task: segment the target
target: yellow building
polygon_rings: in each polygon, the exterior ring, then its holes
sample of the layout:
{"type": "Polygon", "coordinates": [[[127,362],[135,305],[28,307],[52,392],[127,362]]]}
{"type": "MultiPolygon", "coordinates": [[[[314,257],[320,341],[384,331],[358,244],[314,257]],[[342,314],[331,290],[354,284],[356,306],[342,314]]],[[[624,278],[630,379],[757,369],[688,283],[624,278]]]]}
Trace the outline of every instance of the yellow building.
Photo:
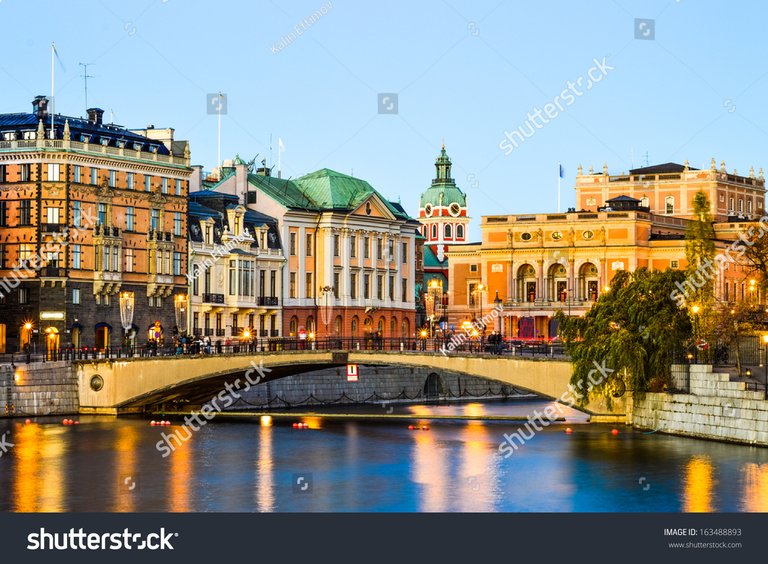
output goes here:
{"type": "MultiPolygon", "coordinates": [[[[630,171],[630,175],[578,174],[576,184],[576,200],[582,209],[561,213],[484,216],[482,220],[482,240],[481,244],[450,247],[448,254],[451,291],[449,307],[449,323],[457,330],[468,323],[486,319],[486,332],[499,331],[505,338],[550,339],[557,335],[554,313],[560,309],[570,315],[583,315],[609,286],[616,272],[644,267],[658,269],[685,269],[685,229],[690,220],[693,195],[699,190],[706,192],[713,203],[717,249],[723,250],[756,219],[755,212],[763,213],[765,191],[763,178],[743,177],[716,171],[695,171],[684,165],[668,164],[630,171]],[[737,209],[752,210],[752,214],[729,215],[732,198],[737,209]],[[499,317],[488,317],[494,307],[499,309],[499,317]]],[[[714,277],[716,296],[726,302],[747,299],[763,302],[760,290],[746,280],[744,267],[731,264],[714,277]]]]}

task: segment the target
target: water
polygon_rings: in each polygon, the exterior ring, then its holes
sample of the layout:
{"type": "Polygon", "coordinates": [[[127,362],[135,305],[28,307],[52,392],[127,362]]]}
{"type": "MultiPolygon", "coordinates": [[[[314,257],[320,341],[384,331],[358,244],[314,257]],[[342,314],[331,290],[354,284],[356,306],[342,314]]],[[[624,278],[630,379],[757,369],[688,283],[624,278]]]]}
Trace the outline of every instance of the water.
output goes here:
{"type": "MultiPolygon", "coordinates": [[[[81,425],[64,427],[59,420],[41,419],[30,425],[18,420],[0,420],[0,438],[7,430],[6,443],[15,443],[0,459],[0,511],[237,511],[481,511],[768,511],[768,449],[645,433],[621,427],[619,436],[610,434],[611,426],[580,424],[584,417],[574,413],[567,424],[575,433],[564,434],[565,423],[547,427],[506,459],[496,453],[503,436],[521,427],[509,422],[432,421],[428,431],[408,431],[408,422],[329,421],[317,416],[305,419],[311,429],[292,429],[290,420],[267,426],[254,422],[214,420],[164,460],[154,446],[164,432],[169,433],[177,427],[152,427],[142,419],[80,417],[81,425]]],[[[545,408],[547,401],[397,407],[415,414],[446,413],[522,415],[545,408]]],[[[372,413],[389,408],[367,407],[372,413]]]]}

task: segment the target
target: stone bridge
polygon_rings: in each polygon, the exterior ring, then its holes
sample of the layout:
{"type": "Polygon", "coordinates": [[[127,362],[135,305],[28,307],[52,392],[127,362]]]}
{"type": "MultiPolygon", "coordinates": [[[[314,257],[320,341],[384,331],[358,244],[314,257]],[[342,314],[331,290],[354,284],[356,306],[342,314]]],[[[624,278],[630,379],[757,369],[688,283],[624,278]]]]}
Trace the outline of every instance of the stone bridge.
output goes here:
{"type": "MultiPolygon", "coordinates": [[[[244,385],[246,371],[261,364],[270,371],[259,382],[324,368],[345,366],[349,364],[430,368],[436,372],[451,371],[504,383],[550,399],[567,398],[572,365],[566,360],[478,354],[464,356],[455,354],[446,355],[429,352],[371,351],[324,351],[291,351],[242,354],[83,360],[76,363],[81,413],[119,414],[146,411],[171,402],[182,401],[194,406],[202,404],[226,389],[225,384],[234,385],[239,377],[244,385]]],[[[627,396],[614,400],[611,410],[600,400],[594,400],[582,408],[595,421],[623,421],[631,400],[627,396]]],[[[250,378],[258,378],[255,370],[250,378]]]]}

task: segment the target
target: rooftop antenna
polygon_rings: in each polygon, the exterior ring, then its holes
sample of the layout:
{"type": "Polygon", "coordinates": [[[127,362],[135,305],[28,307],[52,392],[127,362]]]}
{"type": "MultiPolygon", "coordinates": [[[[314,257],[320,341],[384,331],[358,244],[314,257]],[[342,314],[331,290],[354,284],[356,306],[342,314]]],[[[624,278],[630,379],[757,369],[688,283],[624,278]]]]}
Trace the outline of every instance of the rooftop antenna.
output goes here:
{"type": "Polygon", "coordinates": [[[646,151],[644,155],[645,161],[645,165],[646,167],[649,166],[649,155],[647,151],[646,151]]]}
{"type": "Polygon", "coordinates": [[[217,113],[218,128],[217,147],[217,166],[221,167],[222,163],[221,156],[221,120],[222,110],[224,106],[226,95],[221,92],[218,92],[218,98],[216,107],[217,113]]]}
{"type": "Polygon", "coordinates": [[[114,109],[110,108],[110,123],[113,124],[115,123],[114,116],[115,115],[113,110],[114,109]]]}
{"type": "Polygon", "coordinates": [[[84,79],[85,108],[86,112],[89,107],[88,102],[88,93],[87,82],[88,78],[94,78],[93,76],[88,74],[87,67],[92,65],[95,63],[77,63],[83,67],[83,74],[79,76],[84,79]]]}

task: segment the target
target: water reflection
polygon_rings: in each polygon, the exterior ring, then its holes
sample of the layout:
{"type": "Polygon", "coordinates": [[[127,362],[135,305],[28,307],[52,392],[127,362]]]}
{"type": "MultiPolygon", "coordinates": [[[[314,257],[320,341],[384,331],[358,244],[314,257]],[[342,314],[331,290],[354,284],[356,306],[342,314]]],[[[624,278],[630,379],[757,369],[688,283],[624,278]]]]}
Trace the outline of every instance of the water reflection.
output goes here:
{"type": "MultiPolygon", "coordinates": [[[[448,459],[447,454],[436,439],[437,434],[430,431],[417,430],[412,432],[413,441],[412,454],[412,470],[411,474],[413,482],[420,485],[421,493],[418,503],[418,512],[442,512],[448,510],[446,496],[449,490],[448,459]]],[[[427,425],[427,421],[422,421],[419,426],[427,425]]]]}
{"type": "Polygon", "coordinates": [[[55,512],[65,511],[67,502],[66,471],[67,460],[65,456],[69,440],[67,430],[52,426],[43,427],[38,425],[16,425],[13,436],[15,446],[13,452],[15,459],[14,491],[15,511],[22,512],[48,511],[55,512]]]}
{"type": "Polygon", "coordinates": [[[684,488],[684,505],[683,510],[686,512],[710,512],[714,511],[713,498],[713,490],[716,483],[714,477],[714,471],[712,463],[709,457],[705,456],[695,456],[687,463],[683,480],[684,488]]]}
{"type": "Polygon", "coordinates": [[[190,503],[190,486],[195,480],[193,462],[195,455],[194,433],[192,434],[185,444],[174,452],[168,459],[170,465],[169,486],[169,505],[168,510],[174,512],[189,512],[193,509],[190,503]]]}
{"type": "Polygon", "coordinates": [[[747,512],[768,512],[768,463],[761,464],[751,463],[746,463],[742,470],[744,486],[744,495],[740,509],[747,512]]]}
{"type": "Polygon", "coordinates": [[[120,425],[116,431],[116,438],[114,446],[115,456],[115,468],[116,478],[114,482],[117,486],[114,496],[115,503],[112,511],[123,512],[131,512],[135,510],[134,503],[135,499],[134,490],[140,485],[136,460],[137,453],[138,431],[133,425],[120,425]]]}
{"type": "Polygon", "coordinates": [[[256,461],[256,510],[260,512],[271,512],[275,510],[274,478],[273,437],[273,428],[270,421],[270,425],[266,425],[262,424],[259,429],[259,442],[258,455],[256,461]]]}

